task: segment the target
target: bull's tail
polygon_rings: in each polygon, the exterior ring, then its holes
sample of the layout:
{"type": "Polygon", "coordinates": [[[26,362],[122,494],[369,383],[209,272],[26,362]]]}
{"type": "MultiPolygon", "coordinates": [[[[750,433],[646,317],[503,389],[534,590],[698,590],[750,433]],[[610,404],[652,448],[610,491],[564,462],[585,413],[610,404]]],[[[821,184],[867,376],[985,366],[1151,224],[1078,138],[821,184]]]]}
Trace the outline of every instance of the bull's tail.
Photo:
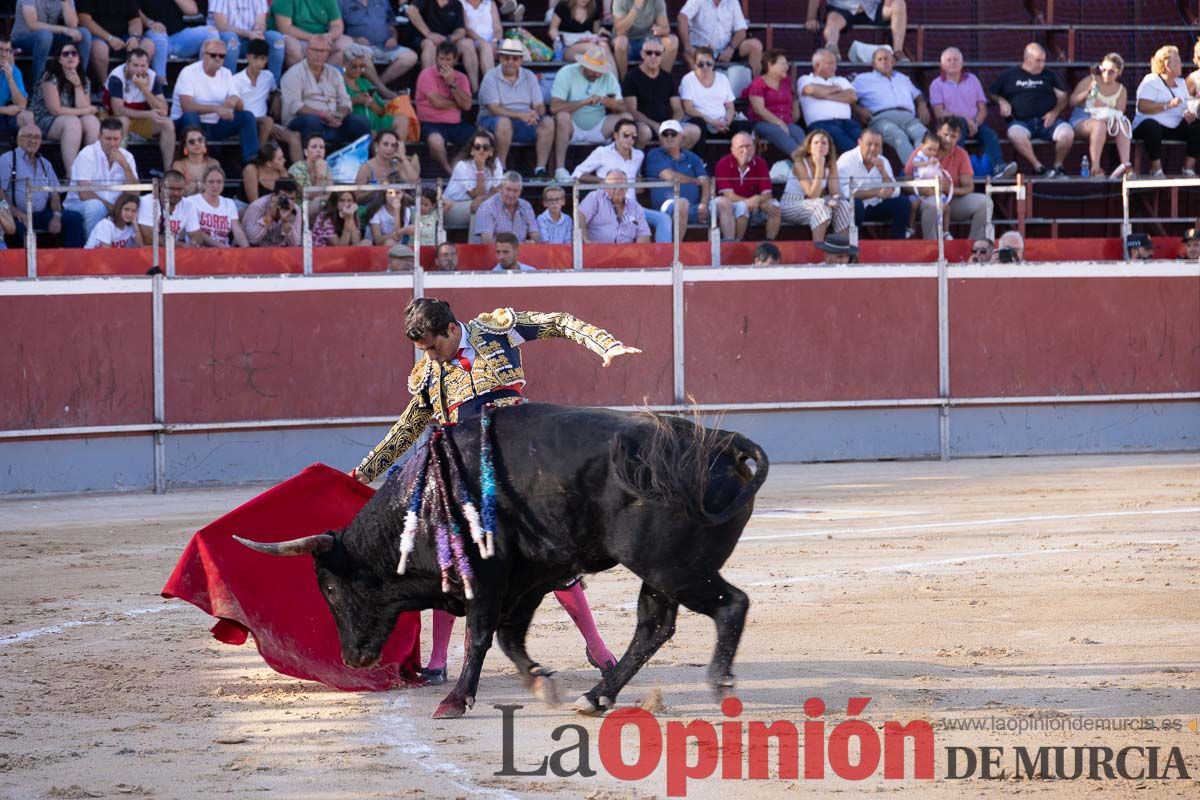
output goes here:
{"type": "Polygon", "coordinates": [[[735,497],[722,511],[712,514],[705,512],[710,525],[721,525],[727,522],[752,500],[765,481],[769,470],[769,460],[764,450],[755,442],[736,432],[729,446],[735,448],[738,471],[744,474],[748,469],[746,462],[751,461],[755,464],[752,476],[735,497]]]}

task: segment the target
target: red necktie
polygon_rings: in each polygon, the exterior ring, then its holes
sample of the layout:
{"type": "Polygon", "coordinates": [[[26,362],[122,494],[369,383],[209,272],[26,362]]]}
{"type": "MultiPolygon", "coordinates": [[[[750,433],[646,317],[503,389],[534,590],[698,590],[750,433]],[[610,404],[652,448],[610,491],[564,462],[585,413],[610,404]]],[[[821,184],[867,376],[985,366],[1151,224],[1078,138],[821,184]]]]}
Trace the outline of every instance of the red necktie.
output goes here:
{"type": "Polygon", "coordinates": [[[464,371],[471,371],[471,364],[464,354],[465,348],[459,348],[455,354],[454,359],[464,371]]]}

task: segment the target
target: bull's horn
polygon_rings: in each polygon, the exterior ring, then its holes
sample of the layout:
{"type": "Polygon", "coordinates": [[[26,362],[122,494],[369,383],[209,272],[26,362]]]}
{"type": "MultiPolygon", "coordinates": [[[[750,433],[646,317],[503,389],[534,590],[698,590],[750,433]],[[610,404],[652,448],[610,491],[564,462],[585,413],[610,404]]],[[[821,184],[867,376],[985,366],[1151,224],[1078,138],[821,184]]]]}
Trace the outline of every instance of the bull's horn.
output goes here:
{"type": "Polygon", "coordinates": [[[252,549],[265,554],[281,556],[293,556],[326,551],[333,547],[334,537],[330,534],[324,533],[287,541],[274,543],[261,542],[245,539],[236,535],[231,538],[252,549]]]}

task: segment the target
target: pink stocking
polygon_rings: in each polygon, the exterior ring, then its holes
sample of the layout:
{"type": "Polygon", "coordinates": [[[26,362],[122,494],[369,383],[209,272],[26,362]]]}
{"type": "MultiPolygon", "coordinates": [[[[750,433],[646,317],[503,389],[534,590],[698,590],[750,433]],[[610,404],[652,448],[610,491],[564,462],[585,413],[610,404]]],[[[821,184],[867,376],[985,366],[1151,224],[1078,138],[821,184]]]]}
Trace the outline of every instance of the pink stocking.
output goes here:
{"type": "Polygon", "coordinates": [[[433,670],[444,668],[447,663],[448,648],[455,622],[455,616],[447,612],[439,610],[432,610],[432,639],[431,650],[427,668],[433,670]]]}
{"type": "Polygon", "coordinates": [[[596,663],[606,667],[616,663],[616,659],[606,646],[596,626],[581,583],[577,581],[568,589],[555,591],[554,595],[562,607],[566,610],[585,640],[588,652],[596,663]]]}

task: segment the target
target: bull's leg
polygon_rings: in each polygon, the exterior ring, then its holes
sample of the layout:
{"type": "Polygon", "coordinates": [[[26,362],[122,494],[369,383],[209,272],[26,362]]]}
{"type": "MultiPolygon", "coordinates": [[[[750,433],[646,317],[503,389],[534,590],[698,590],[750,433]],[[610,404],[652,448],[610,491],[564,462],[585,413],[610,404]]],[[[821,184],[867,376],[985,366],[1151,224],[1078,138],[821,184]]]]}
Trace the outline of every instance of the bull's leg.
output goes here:
{"type": "Polygon", "coordinates": [[[436,718],[458,718],[473,706],[484,659],[498,625],[499,617],[499,598],[484,594],[470,603],[467,610],[466,652],[463,666],[455,686],[439,705],[432,717],[436,718]]]}
{"type": "Polygon", "coordinates": [[[616,703],[617,694],[674,633],[678,604],[663,593],[644,582],[641,588],[638,607],[638,622],[633,639],[625,653],[613,668],[604,673],[601,681],[578,700],[575,705],[575,710],[587,714],[602,713],[616,703]]]}
{"type": "Polygon", "coordinates": [[[731,668],[742,634],[749,605],[748,596],[741,590],[725,581],[717,572],[699,577],[690,577],[686,584],[676,588],[672,593],[680,603],[690,610],[710,617],[716,625],[717,639],[712,659],[707,674],[708,683],[718,695],[718,699],[731,692],[735,682],[731,668]]]}
{"type": "Polygon", "coordinates": [[[551,671],[536,663],[528,654],[526,648],[526,636],[534,614],[545,595],[530,593],[521,599],[509,612],[497,631],[497,640],[502,650],[518,669],[523,685],[541,700],[552,706],[560,703],[556,682],[551,671]]]}

